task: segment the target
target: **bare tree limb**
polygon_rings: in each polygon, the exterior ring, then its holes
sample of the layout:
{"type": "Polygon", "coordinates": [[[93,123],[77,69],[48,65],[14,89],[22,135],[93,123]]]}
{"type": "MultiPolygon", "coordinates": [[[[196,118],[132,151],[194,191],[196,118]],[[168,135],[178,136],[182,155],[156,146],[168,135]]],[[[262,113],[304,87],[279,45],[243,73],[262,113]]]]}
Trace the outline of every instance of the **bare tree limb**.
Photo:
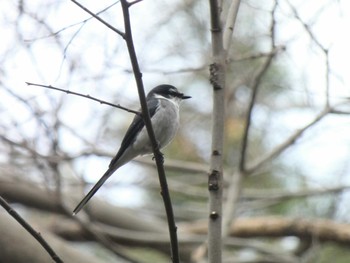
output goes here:
{"type": "MultiPolygon", "coordinates": [[[[129,230],[108,227],[103,225],[99,226],[98,224],[92,224],[93,229],[106,235],[115,242],[126,244],[130,244],[130,246],[142,246],[147,245],[157,249],[165,251],[169,241],[164,233],[145,233],[129,230]]],[[[242,238],[232,237],[228,237],[223,240],[224,245],[227,247],[249,248],[261,253],[280,258],[280,261],[282,258],[293,257],[288,253],[284,253],[277,250],[274,246],[270,246],[261,242],[242,238]]],[[[73,222],[68,220],[62,220],[49,226],[52,231],[58,235],[69,240],[75,241],[79,240],[84,234],[84,230],[73,222]]],[[[206,235],[201,235],[185,233],[182,233],[179,242],[182,252],[186,252],[188,258],[188,252],[195,246],[201,243],[206,239],[206,235]]],[[[93,240],[89,237],[86,237],[87,240],[93,240]]],[[[186,257],[187,262],[190,260],[186,257]]]]}
{"type": "Polygon", "coordinates": [[[227,14],[226,21],[224,28],[223,37],[223,47],[226,52],[230,47],[232,39],[232,37],[239,8],[241,0],[235,0],[233,1],[232,1],[227,14]]]}
{"type": "Polygon", "coordinates": [[[141,263],[129,256],[127,252],[119,245],[113,242],[107,234],[100,231],[92,226],[92,223],[89,221],[87,217],[84,217],[84,219],[77,217],[73,216],[68,208],[62,203],[61,204],[61,208],[67,216],[73,219],[77,222],[84,232],[88,233],[93,239],[111,251],[116,255],[124,259],[128,260],[128,262],[133,263],[141,263]]]}
{"type": "Polygon", "coordinates": [[[175,223],[175,219],[171,202],[170,194],[168,188],[164,167],[163,163],[164,163],[163,155],[160,151],[158,143],[154,133],[147,105],[146,98],[142,78],[142,74],[140,70],[134,46],[132,34],[129,10],[130,4],[125,0],[121,0],[122,7],[124,20],[125,34],[125,39],[136,82],[142,111],[142,116],[151,142],[154,155],[157,167],[161,191],[168,221],[168,225],[170,237],[171,249],[171,257],[173,263],[179,263],[180,261],[179,256],[177,234],[177,228],[175,223]]]}
{"type": "Polygon", "coordinates": [[[331,108],[326,108],[318,114],[314,119],[313,121],[306,125],[302,128],[298,130],[288,138],[282,143],[276,147],[268,154],[254,164],[249,167],[245,170],[247,174],[251,174],[253,173],[265,164],[278,156],[296,141],[305,131],[312,127],[329,114],[332,110],[331,108]]]}
{"type": "Polygon", "coordinates": [[[156,139],[154,133],[147,105],[145,93],[142,79],[142,75],[140,71],[134,46],[131,28],[129,9],[133,4],[140,2],[140,1],[129,2],[125,0],[121,0],[121,2],[123,13],[125,32],[122,32],[100,18],[75,0],[70,0],[74,3],[109,28],[121,36],[126,42],[137,86],[142,112],[142,116],[152,145],[154,156],[156,161],[161,188],[166,212],[168,219],[168,223],[171,242],[172,254],[172,259],[174,263],[178,263],[179,259],[177,242],[177,238],[175,221],[171,203],[170,195],[168,190],[163,163],[163,156],[160,150],[156,139]]]}
{"type": "Polygon", "coordinates": [[[276,190],[270,189],[267,191],[263,191],[256,189],[248,189],[243,191],[242,196],[244,199],[253,200],[251,199],[266,200],[277,200],[279,201],[292,199],[297,198],[314,197],[312,196],[327,195],[341,193],[350,189],[350,185],[338,185],[340,186],[328,187],[324,188],[308,189],[296,191],[290,191],[276,190]]]}
{"type": "Polygon", "coordinates": [[[78,6],[80,8],[102,23],[103,24],[110,29],[121,36],[123,38],[125,38],[125,33],[114,27],[112,25],[105,21],[97,15],[90,11],[89,9],[82,5],[78,2],[74,0],[71,0],[71,2],[72,2],[78,6]]]}
{"type": "Polygon", "coordinates": [[[222,209],[223,183],[223,153],[224,137],[225,115],[225,79],[226,75],[225,52],[223,45],[223,35],[221,21],[220,22],[221,11],[218,0],[209,0],[210,8],[212,47],[212,59],[213,63],[210,66],[210,79],[213,89],[213,102],[212,125],[212,139],[210,167],[208,182],[209,196],[209,212],[208,235],[208,263],[222,263],[222,220],[223,216],[222,209]]]}
{"type": "Polygon", "coordinates": [[[330,97],[329,99],[330,93],[330,71],[329,52],[329,48],[327,48],[320,42],[312,31],[309,25],[303,21],[303,20],[298,13],[296,8],[287,0],[286,2],[287,2],[291,9],[295,17],[302,25],[309,36],[319,49],[320,49],[324,56],[325,62],[325,77],[326,75],[325,84],[325,94],[326,102],[325,100],[326,107],[330,107],[330,97]]]}
{"type": "Polygon", "coordinates": [[[23,219],[6,201],[7,200],[3,199],[0,195],[0,205],[24,228],[28,232],[34,237],[47,252],[55,262],[60,263],[64,263],[61,259],[46,241],[39,232],[35,231],[32,226],[23,219]]]}
{"type": "Polygon", "coordinates": [[[138,111],[132,110],[122,106],[118,104],[114,104],[104,100],[98,99],[89,95],[86,95],[68,90],[61,89],[50,85],[37,84],[29,82],[24,82],[29,86],[35,86],[42,87],[46,88],[63,92],[67,94],[75,95],[95,101],[100,102],[98,103],[108,105],[110,106],[121,109],[128,112],[136,114],[140,114],[140,112],[138,111]]]}
{"type": "MultiPolygon", "coordinates": [[[[246,217],[242,218],[237,218],[232,224],[230,228],[230,235],[237,237],[243,237],[247,238],[252,237],[271,237],[294,236],[302,238],[315,238],[320,241],[325,242],[330,241],[334,241],[344,245],[350,246],[350,225],[345,223],[340,223],[325,219],[309,218],[293,218],[277,216],[265,216],[250,218],[246,217]]],[[[196,222],[182,227],[192,233],[199,234],[203,234],[207,233],[207,226],[205,221],[196,222]]]]}
{"type": "Polygon", "coordinates": [[[261,86],[263,78],[269,69],[273,59],[277,53],[276,52],[274,36],[275,26],[275,13],[277,5],[277,1],[275,1],[275,4],[271,12],[271,24],[270,28],[271,42],[271,48],[270,55],[266,59],[253,79],[253,83],[251,88],[252,92],[248,108],[244,129],[241,145],[238,167],[238,171],[233,174],[229,183],[227,199],[225,205],[225,209],[226,213],[224,220],[224,225],[223,229],[224,235],[227,235],[229,231],[229,226],[231,225],[234,218],[235,212],[241,191],[241,183],[243,178],[246,174],[246,157],[248,149],[249,136],[250,132],[250,128],[252,120],[253,109],[256,103],[257,96],[259,87],[261,86]]]}
{"type": "MultiPolygon", "coordinates": [[[[246,169],[246,158],[248,147],[249,130],[251,125],[253,109],[256,102],[257,92],[258,94],[258,88],[260,87],[262,79],[265,74],[269,68],[272,61],[276,53],[272,52],[266,59],[261,67],[259,71],[256,75],[253,81],[251,98],[249,103],[248,108],[244,130],[242,141],[240,156],[239,165],[239,171],[244,173],[246,169]]],[[[274,17],[277,4],[277,1],[275,1],[275,5],[273,10],[271,12],[271,28],[270,32],[271,36],[271,51],[275,50],[274,31],[275,22],[274,17]]]]}

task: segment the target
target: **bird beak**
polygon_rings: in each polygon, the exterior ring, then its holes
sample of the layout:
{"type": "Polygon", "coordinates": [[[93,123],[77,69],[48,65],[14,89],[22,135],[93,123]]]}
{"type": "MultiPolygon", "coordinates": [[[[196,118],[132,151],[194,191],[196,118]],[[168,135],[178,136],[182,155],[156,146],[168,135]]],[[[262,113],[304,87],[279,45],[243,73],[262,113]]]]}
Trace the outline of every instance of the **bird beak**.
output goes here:
{"type": "Polygon", "coordinates": [[[184,99],[182,100],[191,98],[191,96],[187,96],[183,94],[181,94],[181,99],[184,99]]]}

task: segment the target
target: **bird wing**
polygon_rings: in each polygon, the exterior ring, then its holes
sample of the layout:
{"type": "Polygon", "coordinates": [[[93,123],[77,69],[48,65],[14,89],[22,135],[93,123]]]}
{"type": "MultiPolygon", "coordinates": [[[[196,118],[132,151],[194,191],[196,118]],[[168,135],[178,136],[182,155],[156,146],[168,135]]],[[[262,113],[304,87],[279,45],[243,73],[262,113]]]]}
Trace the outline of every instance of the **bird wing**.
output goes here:
{"type": "MultiPolygon", "coordinates": [[[[112,159],[109,165],[110,168],[115,166],[115,165],[128,147],[135,141],[137,136],[144,126],[145,126],[144,121],[140,114],[136,114],[134,118],[125,135],[123,139],[119,150],[115,157],[112,159]]],[[[150,117],[151,118],[152,118],[156,112],[158,108],[159,104],[158,100],[152,99],[147,102],[147,104],[150,117]]]]}
{"type": "MultiPolygon", "coordinates": [[[[116,156],[112,160],[109,166],[109,168],[105,173],[88,193],[81,201],[73,211],[73,215],[77,214],[85,205],[99,189],[104,183],[115,171],[118,167],[117,163],[119,159],[123,154],[128,147],[136,140],[137,135],[141,130],[144,126],[144,122],[142,117],[140,115],[136,115],[133,120],[129,128],[126,133],[124,138],[121,144],[121,146],[116,156]]],[[[156,112],[158,108],[159,104],[158,104],[157,100],[150,100],[147,104],[150,116],[152,118],[156,112]]]]}

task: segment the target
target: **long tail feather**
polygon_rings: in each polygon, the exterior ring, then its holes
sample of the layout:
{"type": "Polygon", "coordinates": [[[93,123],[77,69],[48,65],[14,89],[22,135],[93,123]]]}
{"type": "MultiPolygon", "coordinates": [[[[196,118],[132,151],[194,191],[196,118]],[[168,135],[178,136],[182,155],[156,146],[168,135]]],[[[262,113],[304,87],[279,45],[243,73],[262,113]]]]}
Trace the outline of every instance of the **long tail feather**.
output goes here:
{"type": "Polygon", "coordinates": [[[88,193],[80,202],[74,210],[72,215],[76,215],[87,203],[99,189],[105,182],[115,171],[117,169],[113,169],[109,168],[105,173],[93,187],[88,193]]]}

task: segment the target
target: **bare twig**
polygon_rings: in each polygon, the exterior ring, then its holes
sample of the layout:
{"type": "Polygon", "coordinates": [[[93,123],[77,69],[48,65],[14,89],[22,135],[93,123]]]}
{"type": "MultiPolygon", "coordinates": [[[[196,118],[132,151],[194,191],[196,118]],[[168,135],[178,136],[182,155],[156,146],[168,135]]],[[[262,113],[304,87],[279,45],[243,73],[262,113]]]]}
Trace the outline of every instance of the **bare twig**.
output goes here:
{"type": "Polygon", "coordinates": [[[326,107],[330,107],[330,102],[329,98],[330,92],[330,73],[329,52],[329,48],[325,47],[319,40],[315,35],[308,24],[303,21],[303,20],[298,13],[296,8],[287,0],[287,2],[291,9],[296,19],[300,22],[311,39],[321,51],[323,53],[325,61],[326,66],[325,67],[326,74],[325,85],[325,94],[326,102],[325,100],[326,107]]]}
{"type": "Polygon", "coordinates": [[[52,85],[46,85],[31,83],[32,82],[27,82],[25,83],[29,86],[35,86],[42,87],[54,90],[57,90],[65,93],[82,97],[95,101],[99,102],[100,104],[104,104],[117,108],[124,110],[128,112],[136,114],[140,114],[140,112],[138,111],[132,110],[125,107],[121,106],[118,104],[114,104],[107,101],[101,100],[91,96],[90,95],[86,95],[68,90],[66,90],[51,86],[52,85]]]}
{"type": "Polygon", "coordinates": [[[116,255],[124,259],[128,260],[128,262],[133,263],[140,263],[140,262],[132,258],[126,253],[122,247],[118,245],[114,242],[111,239],[106,233],[102,232],[99,228],[93,227],[92,223],[88,221],[87,215],[86,217],[79,217],[73,216],[70,210],[62,202],[60,206],[60,207],[66,216],[72,219],[79,224],[79,226],[95,240],[111,251],[116,255]]]}
{"type": "Polygon", "coordinates": [[[272,50],[268,52],[260,52],[252,54],[242,54],[237,57],[235,57],[227,59],[228,63],[231,62],[241,62],[246,61],[263,58],[268,57],[269,57],[272,55],[285,51],[286,47],[284,46],[276,46],[275,49],[272,50]],[[272,54],[273,53],[275,54],[272,54]]]}
{"type": "MultiPolygon", "coordinates": [[[[179,263],[179,257],[177,239],[177,231],[169,193],[167,185],[163,163],[163,156],[160,150],[156,139],[154,133],[147,106],[145,93],[142,80],[142,75],[140,71],[134,46],[133,41],[130,22],[129,7],[136,3],[140,2],[140,0],[130,2],[123,0],[121,2],[123,12],[125,32],[123,32],[115,28],[93,13],[84,6],[74,0],[70,0],[75,4],[122,37],[126,42],[138,90],[142,112],[142,116],[152,145],[153,151],[157,166],[159,178],[162,190],[162,194],[168,219],[168,223],[170,235],[172,252],[172,259],[174,263],[179,263]]],[[[83,95],[83,97],[91,98],[89,96],[83,95]]],[[[98,99],[93,99],[100,102],[98,99]]]]}
{"type": "MultiPolygon", "coordinates": [[[[28,42],[33,42],[31,41],[47,38],[58,35],[62,32],[78,25],[83,25],[90,20],[94,18],[93,16],[78,22],[74,23],[64,27],[48,35],[40,37],[38,37],[30,39],[26,39],[23,41],[28,42]]],[[[103,13],[112,7],[116,5],[119,1],[117,1],[97,12],[96,11],[96,15],[103,13]]],[[[78,30],[80,30],[79,28],[78,30]]]]}
{"type": "Polygon", "coordinates": [[[121,0],[122,7],[124,19],[125,35],[125,40],[127,45],[130,58],[132,66],[134,72],[135,80],[137,84],[138,91],[142,112],[143,119],[151,142],[154,155],[157,167],[158,173],[161,189],[161,194],[163,198],[165,208],[167,216],[171,247],[171,255],[173,263],[180,263],[178,247],[177,230],[169,192],[167,183],[165,173],[163,162],[163,156],[159,148],[153,129],[147,105],[145,93],[143,85],[142,76],[139,66],[133,42],[130,19],[129,8],[131,4],[125,0],[121,0]]]}
{"type": "MultiPolygon", "coordinates": [[[[249,132],[250,127],[252,118],[253,108],[256,102],[257,93],[261,83],[263,77],[269,68],[273,58],[274,58],[276,53],[272,52],[267,58],[257,74],[253,81],[252,88],[252,93],[248,109],[244,130],[241,149],[239,164],[239,171],[245,172],[246,168],[246,156],[248,148],[248,144],[249,132]]],[[[275,50],[275,45],[273,35],[274,37],[274,27],[275,25],[274,14],[277,3],[275,0],[275,6],[271,13],[272,20],[271,27],[271,50],[275,50]]]]}
{"type": "Polygon", "coordinates": [[[97,15],[95,14],[84,6],[82,5],[78,2],[74,0],[71,0],[71,2],[72,2],[89,14],[93,17],[99,21],[107,27],[124,38],[125,37],[125,33],[114,27],[110,24],[101,18],[97,15]]]}
{"type": "Polygon", "coordinates": [[[323,188],[319,189],[308,189],[296,191],[275,190],[271,189],[267,191],[260,191],[257,189],[252,189],[244,191],[243,194],[244,199],[251,199],[278,200],[282,200],[295,198],[314,197],[312,196],[325,195],[330,194],[341,193],[350,189],[350,185],[339,185],[339,186],[323,188]]]}
{"type": "Polygon", "coordinates": [[[140,2],[144,0],[136,0],[128,3],[129,7],[130,7],[135,4],[140,2]]]}
{"type": "Polygon", "coordinates": [[[225,50],[227,52],[231,44],[233,32],[234,31],[235,23],[237,16],[241,0],[235,0],[233,1],[232,1],[230,6],[228,12],[224,29],[223,36],[223,47],[225,50]]]}
{"type": "Polygon", "coordinates": [[[33,229],[30,224],[25,221],[6,201],[7,200],[3,199],[0,195],[0,205],[26,230],[33,236],[48,253],[50,255],[54,262],[60,263],[64,263],[63,262],[60,258],[41,235],[41,234],[33,229]]]}
{"type": "Polygon", "coordinates": [[[277,5],[277,1],[275,1],[275,4],[271,12],[271,24],[270,28],[271,42],[271,50],[270,54],[266,59],[258,72],[253,80],[252,88],[252,93],[248,108],[242,141],[239,163],[238,167],[238,171],[231,176],[231,180],[229,185],[227,199],[225,204],[225,208],[226,214],[224,218],[223,230],[224,236],[228,235],[230,226],[234,220],[235,212],[241,191],[241,185],[242,179],[246,173],[246,156],[248,148],[249,135],[250,127],[252,119],[253,107],[255,106],[258,89],[261,85],[263,77],[269,69],[273,59],[277,53],[276,52],[274,36],[275,26],[275,13],[277,5]]]}
{"type": "Polygon", "coordinates": [[[269,154],[265,156],[260,160],[256,163],[245,169],[246,174],[251,174],[268,162],[272,160],[277,156],[279,155],[297,140],[305,131],[312,127],[316,124],[331,112],[332,108],[326,108],[318,114],[314,119],[313,121],[306,125],[302,128],[298,130],[288,138],[282,143],[273,149],[269,154]]]}
{"type": "Polygon", "coordinates": [[[337,106],[341,105],[341,103],[332,107],[328,107],[326,102],[324,109],[309,123],[303,127],[297,130],[283,142],[279,145],[274,148],[270,153],[265,156],[264,156],[258,161],[256,163],[245,169],[245,173],[249,175],[253,173],[264,165],[278,156],[284,151],[298,140],[305,132],[307,130],[314,126],[327,116],[330,114],[346,114],[346,115],[350,114],[349,112],[347,112],[341,111],[336,109],[337,106]]]}

